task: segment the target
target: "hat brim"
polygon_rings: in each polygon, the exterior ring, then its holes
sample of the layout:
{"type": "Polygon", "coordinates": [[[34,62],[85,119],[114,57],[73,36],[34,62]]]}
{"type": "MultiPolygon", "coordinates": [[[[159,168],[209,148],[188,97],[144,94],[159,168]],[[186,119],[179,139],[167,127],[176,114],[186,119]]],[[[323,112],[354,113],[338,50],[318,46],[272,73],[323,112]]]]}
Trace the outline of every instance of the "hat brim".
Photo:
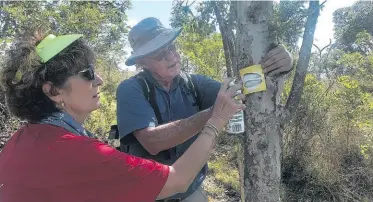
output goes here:
{"type": "Polygon", "coordinates": [[[179,36],[182,30],[182,28],[177,28],[175,29],[170,29],[159,35],[142,46],[139,49],[132,53],[132,54],[125,62],[126,65],[129,66],[135,65],[137,59],[147,56],[165,47],[179,36]]]}

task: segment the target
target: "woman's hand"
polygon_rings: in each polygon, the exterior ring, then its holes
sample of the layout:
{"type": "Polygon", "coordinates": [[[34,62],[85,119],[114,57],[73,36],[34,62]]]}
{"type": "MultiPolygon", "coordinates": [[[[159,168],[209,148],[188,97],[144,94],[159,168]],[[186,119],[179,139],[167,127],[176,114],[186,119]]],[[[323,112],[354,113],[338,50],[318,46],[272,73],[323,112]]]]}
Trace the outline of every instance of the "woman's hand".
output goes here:
{"type": "MultiPolygon", "coordinates": [[[[182,156],[170,167],[170,172],[166,183],[159,194],[158,199],[165,198],[176,193],[184,193],[188,188],[195,178],[197,174],[206,163],[215,145],[215,141],[218,134],[217,130],[221,130],[226,125],[228,121],[237,111],[246,107],[244,104],[239,103],[235,100],[236,92],[242,88],[242,84],[238,84],[228,87],[232,80],[231,78],[224,81],[219,92],[211,113],[211,117],[205,127],[203,128],[198,137],[182,156]]],[[[236,96],[239,99],[244,99],[244,95],[240,94],[236,96]]]]}
{"type": "Polygon", "coordinates": [[[230,87],[229,88],[229,83],[233,80],[232,78],[228,78],[224,80],[224,81],[217,96],[215,103],[213,107],[211,118],[210,117],[209,122],[215,126],[219,131],[223,128],[236,112],[242,109],[244,109],[247,107],[243,104],[238,102],[234,97],[237,96],[237,99],[241,99],[241,100],[245,99],[245,95],[241,94],[236,95],[238,90],[242,89],[242,84],[236,84],[230,87]]]}

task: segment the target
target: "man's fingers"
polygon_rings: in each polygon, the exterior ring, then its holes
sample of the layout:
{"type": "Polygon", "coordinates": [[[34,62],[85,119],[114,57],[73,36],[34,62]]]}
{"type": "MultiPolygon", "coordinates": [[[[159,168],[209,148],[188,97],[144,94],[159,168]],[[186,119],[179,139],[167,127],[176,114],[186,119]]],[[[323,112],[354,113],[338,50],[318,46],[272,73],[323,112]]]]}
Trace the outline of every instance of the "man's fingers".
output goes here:
{"type": "Polygon", "coordinates": [[[293,63],[289,62],[289,60],[283,60],[279,61],[282,62],[278,65],[281,67],[274,70],[268,75],[273,76],[275,75],[283,72],[287,72],[291,70],[292,68],[292,64],[293,63]]]}
{"type": "Polygon", "coordinates": [[[282,70],[281,69],[277,69],[275,70],[270,73],[269,72],[269,76],[273,76],[282,72],[282,70]]]}
{"type": "Polygon", "coordinates": [[[264,69],[263,70],[264,73],[267,73],[277,69],[281,71],[284,71],[285,69],[288,64],[286,63],[288,63],[287,59],[281,59],[280,61],[276,62],[264,69]]]}
{"type": "Polygon", "coordinates": [[[284,51],[286,49],[281,45],[280,45],[275,48],[271,50],[265,55],[263,59],[263,63],[275,55],[276,55],[284,51]]]}
{"type": "Polygon", "coordinates": [[[285,52],[282,52],[278,54],[273,56],[273,57],[264,62],[263,67],[263,69],[266,69],[275,63],[283,59],[286,59],[287,55],[285,52]]]}

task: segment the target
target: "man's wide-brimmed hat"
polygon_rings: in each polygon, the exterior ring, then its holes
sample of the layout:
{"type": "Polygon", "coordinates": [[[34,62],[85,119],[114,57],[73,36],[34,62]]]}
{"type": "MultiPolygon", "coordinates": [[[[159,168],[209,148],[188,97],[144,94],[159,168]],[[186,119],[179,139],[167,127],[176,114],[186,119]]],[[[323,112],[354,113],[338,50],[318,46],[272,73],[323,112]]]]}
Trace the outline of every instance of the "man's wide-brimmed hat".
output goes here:
{"type": "Polygon", "coordinates": [[[134,65],[136,63],[136,59],[138,59],[151,54],[165,47],[177,38],[181,32],[182,28],[177,28],[173,29],[165,28],[162,24],[157,18],[150,17],[145,19],[144,19],[134,26],[129,32],[128,39],[133,50],[131,56],[126,60],[125,64],[128,66],[134,65]]]}

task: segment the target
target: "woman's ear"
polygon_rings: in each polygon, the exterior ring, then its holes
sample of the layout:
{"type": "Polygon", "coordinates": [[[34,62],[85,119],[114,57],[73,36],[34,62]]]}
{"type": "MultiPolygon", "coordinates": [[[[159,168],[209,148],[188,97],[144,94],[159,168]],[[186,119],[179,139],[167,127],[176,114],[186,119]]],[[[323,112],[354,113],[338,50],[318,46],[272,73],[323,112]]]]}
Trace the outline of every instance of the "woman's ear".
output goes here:
{"type": "Polygon", "coordinates": [[[57,88],[54,86],[52,82],[47,82],[42,85],[42,89],[45,95],[50,99],[56,103],[60,103],[62,100],[62,96],[57,88]]]}

